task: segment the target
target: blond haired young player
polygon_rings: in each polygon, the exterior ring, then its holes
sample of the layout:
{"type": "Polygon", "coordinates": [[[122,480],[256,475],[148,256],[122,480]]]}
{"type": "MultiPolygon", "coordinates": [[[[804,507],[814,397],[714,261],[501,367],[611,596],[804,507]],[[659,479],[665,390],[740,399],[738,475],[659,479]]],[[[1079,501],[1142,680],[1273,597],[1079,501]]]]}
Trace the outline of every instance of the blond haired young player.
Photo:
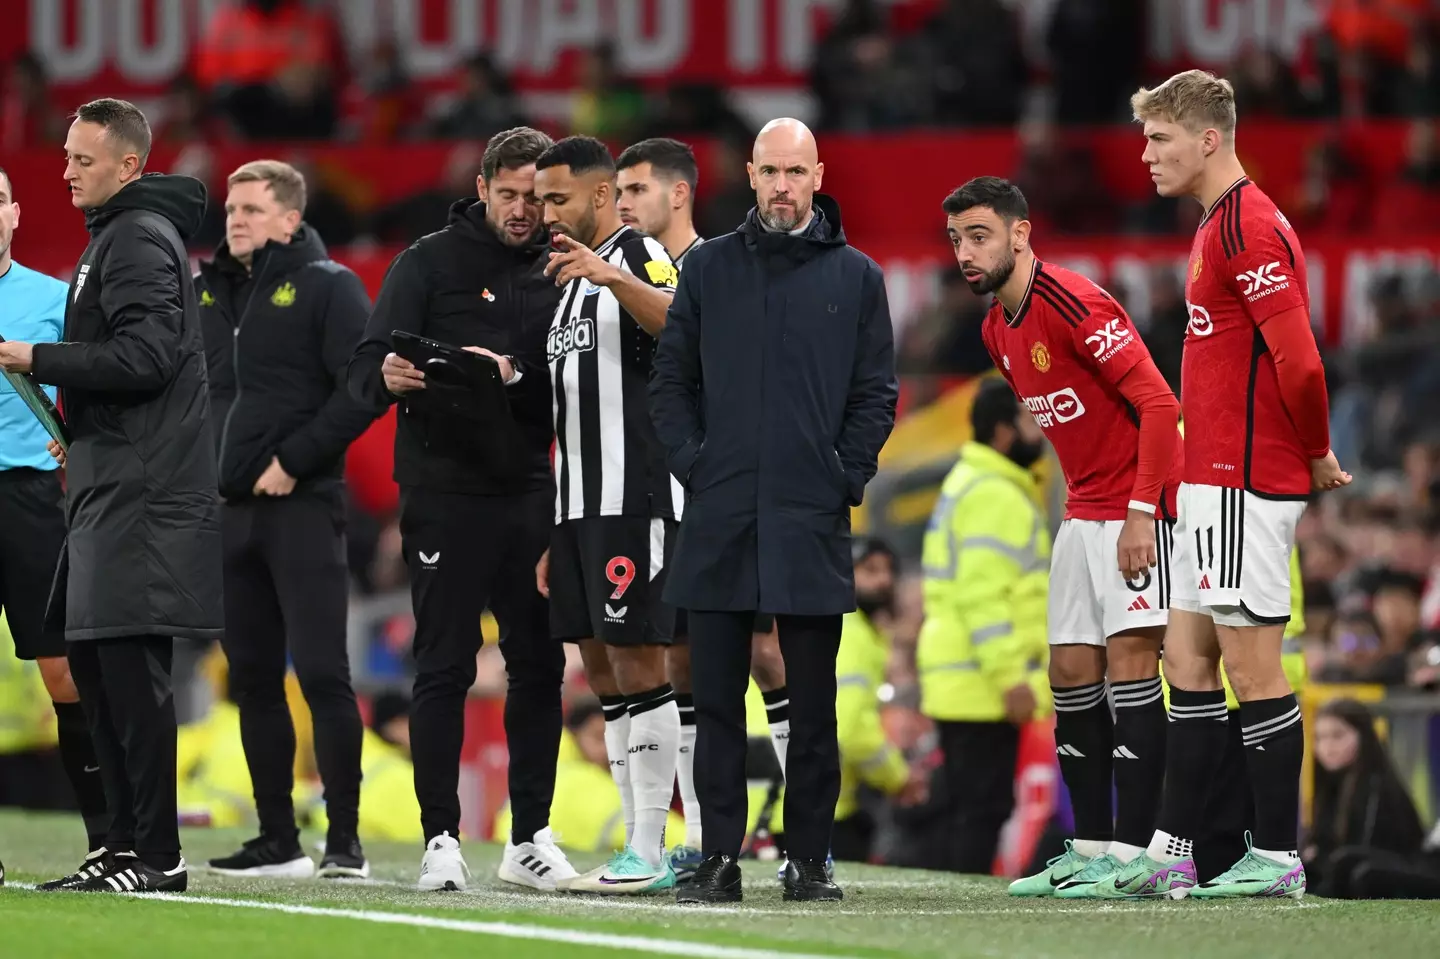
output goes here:
{"type": "Polygon", "coordinates": [[[1235,153],[1236,105],[1230,82],[1193,69],[1134,95],[1131,105],[1148,141],[1143,155],[1160,196],[1194,198],[1207,210],[1193,244],[1185,281],[1189,319],[1182,366],[1182,416],[1187,425],[1173,564],[1175,572],[1163,667],[1171,687],[1166,779],[1157,831],[1145,853],[1114,878],[1110,896],[1302,897],[1307,881],[1297,853],[1297,815],[1303,743],[1300,709],[1282,666],[1282,637],[1291,614],[1290,565],[1298,520],[1310,495],[1351,482],[1330,451],[1325,376],[1311,328],[1305,257],[1289,220],[1247,176],[1235,153]],[[1253,843],[1236,865],[1209,882],[1198,882],[1193,843],[1205,830],[1207,789],[1226,750],[1228,719],[1220,673],[1222,659],[1235,692],[1255,810],[1253,843]]]}

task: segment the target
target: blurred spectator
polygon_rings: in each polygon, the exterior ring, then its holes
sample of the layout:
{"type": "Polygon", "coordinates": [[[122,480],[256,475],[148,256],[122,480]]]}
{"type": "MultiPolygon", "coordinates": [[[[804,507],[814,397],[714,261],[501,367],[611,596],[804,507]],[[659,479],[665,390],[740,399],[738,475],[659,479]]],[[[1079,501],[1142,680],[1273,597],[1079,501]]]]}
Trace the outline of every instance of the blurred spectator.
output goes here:
{"type": "Polygon", "coordinates": [[[1273,119],[1294,118],[1314,111],[1312,105],[1306,102],[1291,66],[1274,50],[1255,47],[1244,54],[1228,74],[1235,88],[1237,112],[1242,122],[1268,118],[1273,119]]]}
{"type": "Polygon", "coordinates": [[[49,95],[44,67],[36,56],[27,52],[19,56],[10,64],[3,93],[0,97],[0,148],[10,150],[63,143],[67,126],[64,112],[56,109],[49,95]]]}
{"type": "Polygon", "coordinates": [[[1334,233],[1347,233],[1363,229],[1373,204],[1374,193],[1364,179],[1361,170],[1344,148],[1338,136],[1329,136],[1306,150],[1304,179],[1297,185],[1295,194],[1288,208],[1298,228],[1307,231],[1334,233]]]}
{"type": "Polygon", "coordinates": [[[1143,0],[1057,0],[1046,40],[1052,66],[1056,121],[1063,124],[1090,124],[1106,122],[1123,122],[1129,119],[1128,97],[1139,85],[1146,40],[1144,35],[1145,13],[1143,0]]]}
{"type": "Polygon", "coordinates": [[[186,144],[224,139],[227,132],[221,119],[212,109],[204,92],[196,81],[187,74],[175,78],[168,87],[158,119],[155,123],[154,143],[186,144]]]}
{"type": "Polygon", "coordinates": [[[661,91],[657,110],[650,118],[645,131],[645,137],[705,137],[749,143],[755,134],[752,124],[741,118],[727,101],[724,91],[709,83],[681,83],[667,86],[661,91]]]}
{"type": "Polygon", "coordinates": [[[1440,114],[1440,76],[1437,76],[1434,26],[1429,30],[1417,31],[1410,41],[1409,49],[1403,71],[1398,78],[1394,97],[1395,111],[1399,116],[1433,118],[1440,114]]]}
{"type": "Polygon", "coordinates": [[[1382,184],[1378,193],[1369,203],[1374,211],[1373,231],[1385,234],[1417,234],[1432,231],[1440,220],[1440,156],[1437,152],[1435,124],[1429,119],[1411,123],[1407,139],[1406,164],[1401,175],[1382,184]]]}
{"type": "Polygon", "coordinates": [[[897,354],[897,367],[902,374],[974,375],[993,369],[994,365],[984,344],[981,332],[988,305],[988,298],[978,297],[971,292],[961,270],[953,264],[941,275],[939,301],[925,308],[904,328],[897,354]]]}
{"type": "Polygon", "coordinates": [[[1095,184],[1101,181],[1091,150],[1081,142],[1057,135],[1056,129],[1048,123],[1033,123],[1021,128],[1020,135],[1024,143],[1021,163],[1013,178],[1029,200],[1036,232],[1041,235],[1056,233],[1079,235],[1104,233],[1114,230],[1116,207],[1095,184]]]}
{"type": "Polygon", "coordinates": [[[408,245],[423,236],[441,229],[447,224],[451,208],[457,200],[476,195],[477,177],[481,171],[483,148],[480,142],[466,142],[456,146],[448,155],[445,171],[440,183],[420,193],[406,197],[383,208],[374,214],[370,233],[382,243],[408,245]]]}
{"type": "Polygon", "coordinates": [[[354,80],[347,89],[349,139],[366,143],[387,143],[403,139],[423,110],[423,97],[407,75],[398,47],[392,38],[377,41],[356,71],[354,80]]]}
{"type": "Polygon", "coordinates": [[[439,139],[470,139],[481,142],[487,141],[494,134],[523,124],[514,96],[505,77],[487,56],[479,53],[464,62],[457,72],[458,98],[429,125],[429,136],[439,139]]]}
{"type": "Polygon", "coordinates": [[[1403,685],[1406,680],[1406,659],[1403,652],[1387,652],[1375,616],[1369,612],[1361,610],[1341,614],[1334,623],[1327,652],[1317,676],[1318,681],[1337,683],[1377,683],[1385,685],[1403,685]]]}
{"type": "Polygon", "coordinates": [[[874,0],[850,0],[818,48],[812,73],[812,82],[820,107],[820,128],[857,132],[915,126],[930,119],[929,86],[922,59],[908,48],[914,44],[893,34],[874,0]]]}
{"type": "Polygon", "coordinates": [[[1313,819],[1302,856],[1311,891],[1326,897],[1357,898],[1356,880],[1363,882],[1375,856],[1389,854],[1410,857],[1419,854],[1425,835],[1418,813],[1375,730],[1374,718],[1365,706],[1351,700],[1338,700],[1322,706],[1316,724],[1314,748],[1316,763],[1313,819]]]}
{"type": "Polygon", "coordinates": [[[925,73],[933,77],[937,122],[965,126],[987,125],[998,126],[1014,124],[1020,116],[1028,80],[1028,70],[1021,47],[1020,28],[1017,13],[1001,0],[944,0],[942,7],[921,32],[926,55],[925,73]]]}
{"type": "Polygon", "coordinates": [[[328,14],[296,0],[246,0],[239,4],[221,7],[209,24],[197,52],[197,75],[202,85],[245,137],[252,139],[329,139],[334,135],[338,118],[335,88],[345,79],[339,75],[343,66],[342,47],[328,14]]]}
{"type": "Polygon", "coordinates": [[[705,237],[712,238],[733,232],[740,226],[755,203],[755,192],[748,179],[746,165],[750,155],[750,144],[745,141],[720,139],[715,143],[708,171],[709,185],[702,180],[696,222],[698,232],[705,237]]]}
{"type": "Polygon", "coordinates": [[[643,91],[631,81],[620,76],[616,67],[614,46],[608,43],[603,43],[583,52],[580,60],[578,89],[575,93],[570,133],[588,135],[620,143],[634,142],[645,121],[648,105],[643,91]]]}
{"type": "Polygon", "coordinates": [[[1189,320],[1189,312],[1185,302],[1183,285],[1175,270],[1165,265],[1158,264],[1149,269],[1149,297],[1148,324],[1143,337],[1159,370],[1172,390],[1179,396],[1182,351],[1189,320]]]}

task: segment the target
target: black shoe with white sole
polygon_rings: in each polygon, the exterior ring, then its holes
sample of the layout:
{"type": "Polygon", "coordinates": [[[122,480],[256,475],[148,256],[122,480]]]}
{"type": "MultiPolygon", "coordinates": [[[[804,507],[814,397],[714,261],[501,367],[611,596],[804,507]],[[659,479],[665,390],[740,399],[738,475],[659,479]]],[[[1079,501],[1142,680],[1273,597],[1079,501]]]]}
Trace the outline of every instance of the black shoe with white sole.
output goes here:
{"type": "Polygon", "coordinates": [[[58,891],[70,888],[88,880],[99,877],[113,868],[115,858],[104,846],[89,853],[75,873],[40,884],[36,887],[38,891],[58,891]]]}
{"type": "Polygon", "coordinates": [[[297,836],[275,837],[263,835],[244,843],[242,849],[232,855],[210,860],[207,865],[210,871],[230,876],[246,878],[285,878],[300,879],[315,876],[315,863],[302,851],[297,836]]]}
{"type": "Polygon", "coordinates": [[[316,874],[323,878],[369,878],[370,868],[358,838],[351,837],[343,840],[332,840],[327,843],[327,847],[316,874]]]}
{"type": "Polygon", "coordinates": [[[65,887],[66,891],[84,892],[131,893],[174,893],[187,891],[189,874],[183,857],[172,870],[159,870],[132,856],[125,855],[113,857],[113,868],[98,876],[75,885],[65,887]]]}

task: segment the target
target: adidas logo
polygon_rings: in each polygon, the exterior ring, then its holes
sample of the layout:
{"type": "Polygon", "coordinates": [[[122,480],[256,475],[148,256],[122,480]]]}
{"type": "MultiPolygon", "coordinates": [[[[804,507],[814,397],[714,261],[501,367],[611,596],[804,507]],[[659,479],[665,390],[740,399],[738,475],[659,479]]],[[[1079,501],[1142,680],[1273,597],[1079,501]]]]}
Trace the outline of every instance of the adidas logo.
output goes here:
{"type": "Polygon", "coordinates": [[[1208,574],[1202,576],[1198,589],[1203,590],[1208,590],[1212,588],[1208,579],[1208,574]]]}
{"type": "Polygon", "coordinates": [[[1143,596],[1138,596],[1127,608],[1128,611],[1139,611],[1152,609],[1143,596]]]}
{"type": "Polygon", "coordinates": [[[1134,754],[1128,747],[1122,745],[1113,750],[1112,755],[1113,758],[1129,759],[1138,760],[1139,757],[1134,754]]]}
{"type": "Polygon", "coordinates": [[[1070,745],[1063,744],[1056,747],[1056,754],[1078,758],[1085,758],[1084,754],[1074,747],[1070,745]]]}
{"type": "Polygon", "coordinates": [[[551,871],[551,866],[545,863],[539,858],[533,855],[527,854],[522,860],[521,858],[519,865],[529,870],[538,877],[543,877],[551,871]]]}

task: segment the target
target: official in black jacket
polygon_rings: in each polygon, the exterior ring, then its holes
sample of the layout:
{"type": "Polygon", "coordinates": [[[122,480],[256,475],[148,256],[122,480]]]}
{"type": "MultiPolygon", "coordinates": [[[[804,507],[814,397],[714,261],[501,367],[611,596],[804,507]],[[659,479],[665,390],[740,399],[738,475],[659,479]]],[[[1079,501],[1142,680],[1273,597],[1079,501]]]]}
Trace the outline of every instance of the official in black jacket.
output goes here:
{"type": "Polygon", "coordinates": [[[545,889],[576,873],[552,839],[548,826],[561,728],[562,647],[549,636],[548,606],[536,589],[534,567],[549,543],[556,507],[549,458],[553,432],[546,338],[561,291],[543,273],[549,250],[533,188],[535,161],[552,143],[543,133],[523,127],[496,134],[487,145],[477,186],[479,197],[456,202],[446,228],[420,239],[392,262],[362,342],[349,367],[350,390],[376,411],[399,401],[394,475],[401,488],[401,528],[416,620],[411,738],[416,787],[427,845],[419,882],[421,889],[465,888],[466,875],[458,844],[461,811],[457,793],[465,696],[475,680],[481,616],[488,605],[498,621],[509,680],[504,719],[509,748],[509,792],[514,825],[498,875],[507,882],[545,889]],[[436,406],[420,371],[393,353],[394,329],[484,353],[495,359],[506,382],[513,423],[487,429],[436,406]]]}
{"type": "Polygon", "coordinates": [[[749,663],[751,623],[757,610],[776,614],[789,689],[790,739],[786,771],[786,899],[831,900],[842,898],[825,867],[840,779],[836,718],[836,662],[843,614],[856,606],[850,546],[850,508],[859,504],[893,424],[897,395],[891,322],[880,267],[846,242],[836,202],[816,192],[823,174],[814,139],[798,120],[776,120],[760,132],[749,169],[758,204],[737,232],[711,240],[690,253],[656,353],[649,397],[657,434],[669,452],[670,471],[690,492],[663,598],[688,611],[697,727],[696,767],[707,859],[679,898],[694,902],[728,901],[740,896],[739,853],[746,821],[744,696],[749,663]]]}
{"type": "Polygon", "coordinates": [[[347,447],[376,417],[348,393],[345,371],[372,305],[357,275],[331,260],[320,237],[302,221],[306,196],[303,174],[280,160],[245,163],[227,178],[226,239],[196,277],[207,353],[213,416],[216,422],[225,561],[226,652],[230,690],[240,712],[241,731],[260,824],[260,836],[233,855],[211,860],[209,868],[229,875],[307,877],[317,870],[300,845],[292,800],[295,735],[284,687],[287,651],[313,718],[316,759],[325,790],[329,834],[318,874],[364,878],[369,872],[357,835],[363,727],[350,678],[347,645],[348,574],[344,542],[343,459],[347,447]]]}
{"type": "Polygon", "coordinates": [[[49,610],[52,621],[63,620],[72,672],[91,727],[114,820],[103,850],[92,854],[79,872],[59,883],[92,891],[183,891],[188,883],[176,825],[176,723],[171,681],[173,637],[216,640],[223,625],[220,527],[202,332],[183,239],[199,227],[207,201],[203,183],[187,176],[141,175],[151,142],[146,117],[129,102],[106,99],[82,105],[66,139],[66,179],[91,236],[71,282],[63,341],[51,344],[0,343],[0,365],[60,388],[61,405],[73,436],[67,457],[52,449],[67,470],[68,545],[62,554],[49,610]]]}

